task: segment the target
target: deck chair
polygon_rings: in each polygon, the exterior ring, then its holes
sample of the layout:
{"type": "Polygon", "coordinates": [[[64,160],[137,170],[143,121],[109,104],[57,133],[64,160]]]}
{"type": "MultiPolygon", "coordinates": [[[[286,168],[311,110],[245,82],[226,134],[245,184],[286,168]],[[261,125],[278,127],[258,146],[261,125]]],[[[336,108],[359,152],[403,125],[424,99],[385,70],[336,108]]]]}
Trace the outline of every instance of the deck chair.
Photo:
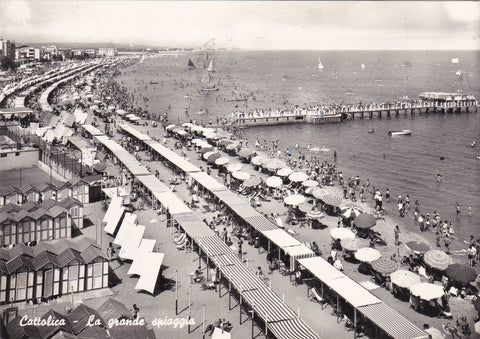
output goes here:
{"type": "Polygon", "coordinates": [[[177,245],[178,244],[184,243],[183,242],[186,238],[186,233],[182,233],[181,235],[175,238],[174,237],[174,241],[177,245]]]}
{"type": "Polygon", "coordinates": [[[185,237],[184,239],[181,243],[177,243],[176,246],[178,250],[186,249],[187,243],[188,245],[188,241],[185,237]]]}
{"type": "Polygon", "coordinates": [[[310,289],[311,295],[310,301],[311,299],[311,301],[319,303],[323,305],[326,301],[326,299],[320,296],[320,295],[315,287],[314,287],[310,289]]]}

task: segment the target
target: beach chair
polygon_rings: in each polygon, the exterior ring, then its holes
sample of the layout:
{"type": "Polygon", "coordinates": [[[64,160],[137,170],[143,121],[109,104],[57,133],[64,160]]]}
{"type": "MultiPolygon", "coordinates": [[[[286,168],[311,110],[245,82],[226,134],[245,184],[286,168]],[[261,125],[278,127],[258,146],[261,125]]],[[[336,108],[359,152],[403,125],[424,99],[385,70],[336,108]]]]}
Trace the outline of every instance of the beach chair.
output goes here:
{"type": "Polygon", "coordinates": [[[182,250],[186,249],[189,243],[187,239],[185,238],[182,243],[177,243],[176,246],[178,250],[182,250]]]}
{"type": "Polygon", "coordinates": [[[314,287],[310,289],[311,295],[310,301],[311,299],[311,301],[319,303],[323,305],[326,303],[326,299],[320,296],[320,295],[315,287],[314,287]]]}
{"type": "Polygon", "coordinates": [[[179,237],[174,238],[174,241],[177,245],[183,243],[186,238],[186,233],[182,233],[179,237]]]}

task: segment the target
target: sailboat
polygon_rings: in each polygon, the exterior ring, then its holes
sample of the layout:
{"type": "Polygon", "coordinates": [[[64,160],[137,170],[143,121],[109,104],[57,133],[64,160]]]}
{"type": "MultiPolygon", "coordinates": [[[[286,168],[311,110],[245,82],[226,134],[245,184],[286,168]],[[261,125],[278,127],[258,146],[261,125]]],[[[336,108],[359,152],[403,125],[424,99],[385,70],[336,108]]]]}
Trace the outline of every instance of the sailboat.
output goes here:
{"type": "Polygon", "coordinates": [[[363,63],[362,62],[361,68],[364,69],[366,68],[365,64],[363,63]]]}
{"type": "Polygon", "coordinates": [[[458,64],[459,62],[459,58],[452,58],[451,61],[452,64],[458,64]]]}
{"type": "Polygon", "coordinates": [[[213,66],[213,58],[210,62],[210,63],[207,69],[209,73],[210,72],[215,72],[213,66]]]}
{"type": "Polygon", "coordinates": [[[217,91],[219,90],[213,82],[213,79],[211,73],[208,69],[205,69],[202,76],[201,81],[204,85],[201,89],[201,91],[217,91]]]}
{"type": "Polygon", "coordinates": [[[195,69],[196,67],[191,59],[189,59],[187,67],[190,69],[195,69]]]}
{"type": "Polygon", "coordinates": [[[320,58],[318,58],[318,68],[319,70],[323,70],[324,68],[323,64],[321,62],[320,58]]]}

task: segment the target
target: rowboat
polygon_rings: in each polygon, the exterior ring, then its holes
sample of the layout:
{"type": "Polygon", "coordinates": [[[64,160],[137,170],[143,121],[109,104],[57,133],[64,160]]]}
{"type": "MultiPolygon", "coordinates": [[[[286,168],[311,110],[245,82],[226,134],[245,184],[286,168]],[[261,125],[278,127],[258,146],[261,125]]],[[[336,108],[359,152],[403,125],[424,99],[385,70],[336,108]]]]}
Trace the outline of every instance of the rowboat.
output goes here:
{"type": "Polygon", "coordinates": [[[400,131],[390,131],[387,133],[391,136],[404,135],[411,135],[412,133],[412,131],[410,130],[402,130],[400,131]]]}

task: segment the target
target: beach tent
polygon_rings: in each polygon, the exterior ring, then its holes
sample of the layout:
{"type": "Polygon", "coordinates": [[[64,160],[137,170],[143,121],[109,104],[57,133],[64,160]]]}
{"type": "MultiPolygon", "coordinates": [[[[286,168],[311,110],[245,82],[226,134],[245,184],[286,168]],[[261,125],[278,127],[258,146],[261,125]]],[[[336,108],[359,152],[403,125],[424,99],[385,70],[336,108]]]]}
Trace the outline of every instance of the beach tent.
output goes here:
{"type": "Polygon", "coordinates": [[[104,228],[105,232],[109,234],[114,234],[118,226],[118,224],[125,210],[125,209],[122,205],[122,200],[124,199],[118,198],[113,198],[111,201],[106,213],[103,219],[102,223],[107,224],[104,228]]]}
{"type": "Polygon", "coordinates": [[[133,261],[127,273],[129,275],[141,275],[142,271],[142,261],[145,255],[153,252],[156,240],[152,239],[142,239],[140,245],[133,254],[132,252],[133,261]]]}
{"type": "Polygon", "coordinates": [[[135,287],[135,290],[144,290],[149,292],[153,295],[155,288],[157,279],[160,272],[161,267],[165,254],[163,253],[155,253],[147,253],[143,255],[143,259],[141,261],[141,266],[140,270],[141,272],[140,277],[135,287]]]}

